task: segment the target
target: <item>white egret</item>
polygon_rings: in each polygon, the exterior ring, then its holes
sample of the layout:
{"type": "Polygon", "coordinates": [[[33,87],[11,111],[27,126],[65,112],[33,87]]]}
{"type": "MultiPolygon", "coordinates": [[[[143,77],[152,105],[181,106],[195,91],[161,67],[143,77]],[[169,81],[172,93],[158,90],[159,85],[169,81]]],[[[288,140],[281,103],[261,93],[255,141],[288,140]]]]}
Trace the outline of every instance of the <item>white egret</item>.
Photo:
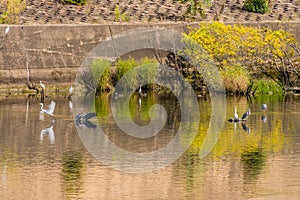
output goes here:
{"type": "Polygon", "coordinates": [[[72,84],[69,89],[69,91],[70,97],[73,93],[73,89],[72,84]]]}
{"type": "Polygon", "coordinates": [[[237,112],[236,107],[235,105],[234,114],[234,118],[235,120],[238,119],[238,115],[237,112]]]}
{"type": "Polygon", "coordinates": [[[243,130],[249,134],[250,134],[250,129],[247,125],[242,122],[242,126],[243,130]]]}
{"type": "Polygon", "coordinates": [[[56,103],[54,101],[50,101],[52,102],[50,103],[47,110],[43,109],[44,105],[43,103],[40,103],[41,107],[41,113],[43,113],[47,114],[53,118],[55,120],[54,116],[53,116],[54,114],[53,113],[55,109],[56,103]]]}
{"type": "Polygon", "coordinates": [[[45,89],[45,85],[43,84],[41,80],[40,81],[40,85],[43,90],[45,89]]]}

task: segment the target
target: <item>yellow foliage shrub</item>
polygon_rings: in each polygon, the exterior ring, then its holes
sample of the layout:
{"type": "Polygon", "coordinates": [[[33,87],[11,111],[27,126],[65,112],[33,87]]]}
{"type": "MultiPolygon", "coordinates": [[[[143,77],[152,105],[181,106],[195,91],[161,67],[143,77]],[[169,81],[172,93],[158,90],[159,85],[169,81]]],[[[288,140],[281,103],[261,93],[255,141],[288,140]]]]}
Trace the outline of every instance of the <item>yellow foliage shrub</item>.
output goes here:
{"type": "Polygon", "coordinates": [[[200,24],[200,28],[193,28],[188,34],[184,34],[184,37],[194,40],[204,48],[215,62],[218,68],[224,70],[229,67],[242,66],[247,70],[266,74],[280,84],[290,86],[295,83],[300,75],[299,57],[299,45],[293,34],[290,33],[283,30],[272,30],[268,28],[261,28],[239,25],[226,25],[220,22],[200,24]]]}

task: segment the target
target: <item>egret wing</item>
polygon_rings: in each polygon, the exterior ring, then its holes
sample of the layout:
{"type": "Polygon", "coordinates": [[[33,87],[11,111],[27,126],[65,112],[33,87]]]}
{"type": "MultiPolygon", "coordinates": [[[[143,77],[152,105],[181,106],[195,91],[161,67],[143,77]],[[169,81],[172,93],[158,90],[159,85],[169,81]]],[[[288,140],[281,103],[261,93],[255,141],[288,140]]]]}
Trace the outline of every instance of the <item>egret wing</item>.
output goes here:
{"type": "Polygon", "coordinates": [[[50,105],[49,105],[47,110],[45,111],[49,114],[52,115],[54,111],[56,104],[54,101],[51,101],[50,105]]]}

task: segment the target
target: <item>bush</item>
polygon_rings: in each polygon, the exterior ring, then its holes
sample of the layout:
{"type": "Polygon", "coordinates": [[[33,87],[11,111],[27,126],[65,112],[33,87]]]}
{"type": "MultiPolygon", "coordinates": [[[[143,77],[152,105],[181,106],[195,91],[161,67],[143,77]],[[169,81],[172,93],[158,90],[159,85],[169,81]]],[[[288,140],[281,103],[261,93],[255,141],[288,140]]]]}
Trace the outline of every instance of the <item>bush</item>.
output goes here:
{"type": "Polygon", "coordinates": [[[250,92],[253,93],[255,95],[269,95],[273,94],[280,95],[284,94],[284,92],[285,92],[283,87],[277,83],[271,80],[265,79],[261,80],[256,80],[251,84],[251,88],[248,89],[252,91],[250,92]]]}
{"type": "Polygon", "coordinates": [[[185,14],[189,14],[196,15],[198,12],[201,17],[205,17],[206,15],[204,8],[204,4],[209,4],[209,0],[176,0],[179,1],[182,3],[186,4],[188,3],[187,13],[185,14]]]}
{"type": "Polygon", "coordinates": [[[249,27],[241,25],[228,25],[218,22],[211,23],[202,23],[199,28],[192,29],[188,34],[184,34],[185,38],[189,38],[195,41],[203,47],[214,61],[219,69],[226,69],[227,67],[244,66],[249,72],[253,71],[265,74],[282,86],[287,86],[292,87],[299,81],[300,73],[300,55],[299,44],[293,35],[283,30],[273,30],[266,28],[261,28],[249,27]]]}
{"type": "Polygon", "coordinates": [[[114,10],[115,21],[118,22],[128,22],[129,20],[129,16],[127,12],[121,13],[121,12],[118,5],[117,4],[114,10]]]}
{"type": "Polygon", "coordinates": [[[109,87],[110,75],[108,65],[109,67],[110,63],[108,60],[104,59],[97,59],[93,61],[90,68],[92,77],[92,79],[94,82],[96,89],[97,93],[98,92],[104,91],[109,89],[109,87]]]}
{"type": "Polygon", "coordinates": [[[156,60],[150,59],[146,57],[141,60],[140,66],[143,67],[139,75],[139,79],[140,78],[143,80],[148,80],[150,82],[155,82],[155,77],[157,73],[157,69],[158,63],[156,60]]]}
{"type": "MultiPolygon", "coordinates": [[[[138,79],[139,80],[143,80],[151,82],[152,82],[156,81],[154,79],[157,72],[157,64],[158,64],[156,60],[148,59],[150,58],[144,57],[138,64],[133,58],[125,59],[127,60],[120,59],[117,61],[116,66],[116,73],[117,81],[118,81],[122,78],[123,78],[125,82],[121,82],[128,86],[132,85],[136,85],[138,79]],[[141,70],[131,71],[128,77],[123,77],[126,73],[137,66],[142,66],[141,70]]],[[[130,87],[130,89],[136,89],[131,87],[130,87]]]]}
{"type": "Polygon", "coordinates": [[[20,13],[25,10],[26,6],[26,0],[0,0],[0,12],[2,14],[0,17],[0,24],[5,24],[3,23],[10,24],[18,23],[20,13]],[[1,9],[4,9],[3,12],[1,9]]]}
{"type": "MultiPolygon", "coordinates": [[[[137,81],[137,75],[133,70],[130,75],[125,78],[124,76],[128,71],[132,69],[138,65],[136,61],[132,58],[128,58],[130,59],[122,60],[124,59],[119,59],[116,64],[116,73],[117,81],[119,81],[123,76],[124,82],[124,84],[123,86],[135,85],[135,84],[137,81]]],[[[131,89],[133,89],[132,87],[131,89]]]]}
{"type": "Polygon", "coordinates": [[[246,0],[244,4],[245,11],[246,10],[250,12],[259,13],[263,14],[268,12],[269,10],[269,0],[246,0]]]}
{"type": "Polygon", "coordinates": [[[225,87],[227,92],[238,93],[246,93],[247,91],[249,80],[249,76],[245,68],[241,66],[236,66],[232,67],[228,66],[226,68],[222,69],[220,73],[221,73],[223,79],[224,87],[225,87]]]}
{"type": "Polygon", "coordinates": [[[65,3],[79,6],[84,5],[88,2],[85,0],[61,0],[63,4],[64,3],[65,3]]]}

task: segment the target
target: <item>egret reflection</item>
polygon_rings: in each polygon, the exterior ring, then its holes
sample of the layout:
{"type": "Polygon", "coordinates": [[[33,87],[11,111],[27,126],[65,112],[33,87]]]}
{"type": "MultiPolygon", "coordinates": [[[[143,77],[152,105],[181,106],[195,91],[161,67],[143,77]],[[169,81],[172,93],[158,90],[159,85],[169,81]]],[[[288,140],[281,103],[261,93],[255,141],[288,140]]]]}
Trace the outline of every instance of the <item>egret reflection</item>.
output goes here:
{"type": "Polygon", "coordinates": [[[49,126],[43,129],[42,130],[40,134],[40,141],[43,142],[44,136],[47,135],[50,141],[50,144],[54,144],[55,142],[55,134],[53,129],[53,125],[49,126]]]}

